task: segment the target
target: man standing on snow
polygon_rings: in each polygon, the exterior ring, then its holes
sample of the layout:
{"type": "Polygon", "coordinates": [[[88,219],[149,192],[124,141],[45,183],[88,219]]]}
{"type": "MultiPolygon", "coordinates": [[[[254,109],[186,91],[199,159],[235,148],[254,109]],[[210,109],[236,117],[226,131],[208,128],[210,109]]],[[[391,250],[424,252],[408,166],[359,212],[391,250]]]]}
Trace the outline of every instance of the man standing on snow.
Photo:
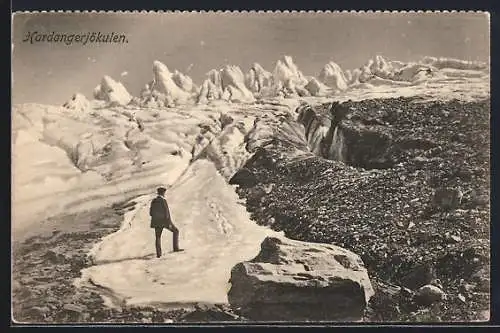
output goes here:
{"type": "Polygon", "coordinates": [[[162,254],[161,245],[161,237],[163,229],[165,228],[173,233],[173,249],[175,253],[183,250],[179,248],[178,240],[179,236],[179,232],[176,226],[172,222],[167,202],[164,196],[167,188],[162,187],[158,187],[157,192],[158,196],[152,200],[150,208],[151,223],[150,227],[155,229],[155,241],[157,258],[160,258],[162,254]]]}

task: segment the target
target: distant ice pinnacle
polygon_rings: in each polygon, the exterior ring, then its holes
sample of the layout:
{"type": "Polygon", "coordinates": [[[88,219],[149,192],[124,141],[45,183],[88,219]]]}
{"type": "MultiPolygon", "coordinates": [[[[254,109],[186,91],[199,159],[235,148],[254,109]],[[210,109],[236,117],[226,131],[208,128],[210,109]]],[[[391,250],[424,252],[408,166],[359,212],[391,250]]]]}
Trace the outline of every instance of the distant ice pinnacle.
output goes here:
{"type": "Polygon", "coordinates": [[[99,100],[105,101],[111,104],[121,105],[125,105],[129,103],[132,99],[132,97],[126,89],[121,83],[114,80],[110,77],[106,75],[102,78],[101,82],[94,90],[94,99],[99,100]]]}
{"type": "MultiPolygon", "coordinates": [[[[291,56],[285,55],[276,62],[272,72],[267,71],[258,63],[253,63],[247,72],[243,72],[239,66],[225,64],[222,68],[209,70],[206,74],[206,78],[201,85],[195,84],[190,76],[177,70],[172,71],[161,61],[155,60],[152,65],[153,79],[145,85],[138,97],[132,98],[123,85],[108,76],[104,76],[101,83],[94,91],[94,98],[111,104],[156,107],[171,107],[188,104],[205,104],[220,100],[229,102],[252,103],[258,99],[318,96],[334,96],[348,90],[362,87],[369,88],[373,86],[388,85],[407,86],[418,85],[443,76],[442,69],[461,70],[475,70],[484,71],[489,68],[486,63],[444,58],[424,57],[420,62],[405,62],[389,60],[378,54],[358,68],[344,71],[336,62],[330,61],[321,69],[316,77],[303,75],[291,56]]],[[[192,63],[188,69],[193,68],[192,63]]]]}

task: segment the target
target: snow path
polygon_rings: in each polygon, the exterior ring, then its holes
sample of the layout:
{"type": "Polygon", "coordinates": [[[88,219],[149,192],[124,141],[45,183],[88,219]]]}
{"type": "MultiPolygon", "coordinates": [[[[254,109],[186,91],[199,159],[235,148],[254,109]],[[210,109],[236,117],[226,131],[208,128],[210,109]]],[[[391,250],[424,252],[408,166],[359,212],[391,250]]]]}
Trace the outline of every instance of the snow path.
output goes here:
{"type": "Polygon", "coordinates": [[[121,230],[105,238],[92,252],[96,265],[82,271],[82,281],[89,280],[94,284],[111,290],[128,305],[148,304],[157,306],[173,304],[212,303],[227,303],[227,292],[230,286],[228,282],[231,269],[236,263],[253,258],[259,251],[262,240],[273,232],[267,228],[256,225],[249,216],[234,190],[217,171],[213,163],[207,160],[198,160],[192,164],[181,178],[167,193],[167,197],[174,222],[180,230],[180,245],[186,251],[172,254],[172,234],[165,229],[162,239],[163,258],[155,258],[154,231],[149,226],[149,203],[153,196],[140,196],[136,210],[127,213],[126,219],[121,230]]]}

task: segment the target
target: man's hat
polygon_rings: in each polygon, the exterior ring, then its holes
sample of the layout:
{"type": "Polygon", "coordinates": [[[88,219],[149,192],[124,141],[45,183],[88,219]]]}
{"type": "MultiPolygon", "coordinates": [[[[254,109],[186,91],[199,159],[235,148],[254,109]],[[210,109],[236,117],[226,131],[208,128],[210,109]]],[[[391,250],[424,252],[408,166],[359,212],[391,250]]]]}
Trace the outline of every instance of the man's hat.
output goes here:
{"type": "Polygon", "coordinates": [[[166,192],[166,188],[164,187],[161,187],[157,188],[157,193],[160,194],[164,194],[166,192]]]}

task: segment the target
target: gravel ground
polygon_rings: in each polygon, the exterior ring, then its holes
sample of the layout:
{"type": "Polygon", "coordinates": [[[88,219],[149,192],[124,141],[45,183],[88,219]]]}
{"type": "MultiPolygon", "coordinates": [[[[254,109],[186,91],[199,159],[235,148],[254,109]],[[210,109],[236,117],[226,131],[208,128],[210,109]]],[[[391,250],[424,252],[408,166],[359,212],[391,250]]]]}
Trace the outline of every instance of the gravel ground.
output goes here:
{"type": "Polygon", "coordinates": [[[54,232],[32,237],[16,245],[13,250],[13,269],[12,308],[13,320],[18,323],[162,323],[183,320],[183,316],[194,311],[191,309],[178,309],[167,311],[162,311],[149,307],[132,307],[110,308],[105,305],[98,289],[75,288],[73,285],[74,279],[80,277],[80,270],[92,264],[87,255],[91,247],[106,235],[118,230],[123,218],[123,212],[127,209],[132,209],[134,205],[118,205],[113,208],[106,208],[81,214],[58,217],[46,222],[54,226],[54,232]]]}
{"type": "MultiPolygon", "coordinates": [[[[344,247],[357,253],[363,258],[378,293],[372,300],[365,319],[369,321],[421,321],[428,322],[489,320],[489,232],[490,228],[489,207],[490,170],[489,163],[489,101],[469,102],[424,102],[415,98],[380,99],[343,104],[351,111],[341,125],[351,136],[378,133],[392,139],[386,154],[392,163],[389,167],[366,169],[354,165],[357,152],[363,146],[350,144],[351,165],[311,155],[298,145],[277,137],[273,143],[258,151],[244,167],[255,177],[257,185],[238,189],[240,196],[246,199],[247,207],[256,222],[285,232],[288,237],[305,241],[330,243],[344,247]],[[431,205],[433,190],[441,186],[461,187],[465,193],[461,206],[442,217],[431,205]],[[404,285],[410,295],[420,287],[436,280],[440,280],[446,299],[431,306],[421,306],[413,302],[411,297],[402,297],[393,291],[404,285]]],[[[328,113],[328,106],[315,108],[318,114],[328,113]]],[[[348,137],[344,142],[355,141],[348,137]]]]}

